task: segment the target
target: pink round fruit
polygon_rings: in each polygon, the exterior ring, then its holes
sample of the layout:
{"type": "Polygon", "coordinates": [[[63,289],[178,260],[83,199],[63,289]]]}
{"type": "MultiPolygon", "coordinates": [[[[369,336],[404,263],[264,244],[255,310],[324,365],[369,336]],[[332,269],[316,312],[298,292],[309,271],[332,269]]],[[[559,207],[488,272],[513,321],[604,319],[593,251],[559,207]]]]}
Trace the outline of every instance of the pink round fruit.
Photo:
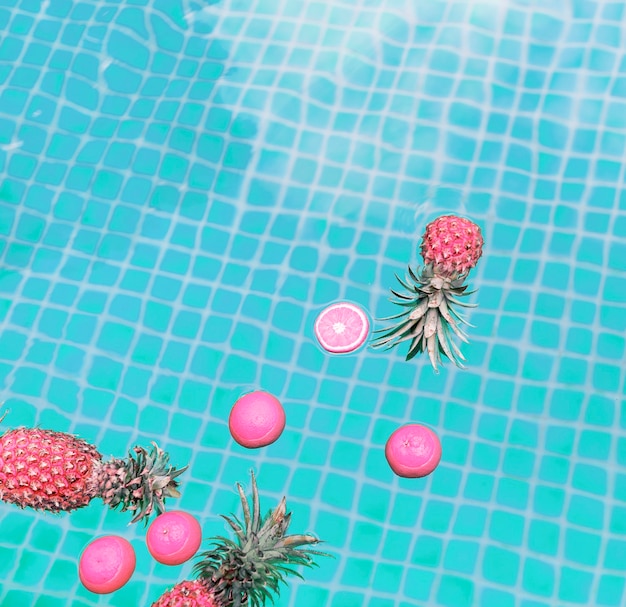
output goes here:
{"type": "Polygon", "coordinates": [[[157,562],[168,565],[179,565],[187,561],[195,555],[201,545],[202,533],[200,524],[196,518],[186,512],[178,511],[170,511],[158,515],[149,526],[146,536],[146,541],[149,552],[157,562]]]}
{"type": "Polygon", "coordinates": [[[347,302],[339,302],[326,307],[318,316],[315,321],[314,330],[317,339],[322,347],[327,351],[333,353],[347,353],[352,352],[359,348],[365,341],[369,332],[369,319],[363,310],[357,305],[347,302]]]}
{"type": "Polygon", "coordinates": [[[257,448],[266,446],[276,441],[283,431],[286,423],[285,412],[279,400],[269,393],[262,391],[254,391],[240,397],[233,406],[229,418],[229,426],[231,434],[236,442],[247,448],[257,448]]]}
{"type": "Polygon", "coordinates": [[[442,452],[440,440],[434,432],[425,426],[417,424],[409,424],[399,428],[392,433],[386,444],[385,455],[391,468],[398,476],[410,478],[420,478],[428,475],[434,471],[441,459],[442,452]]]}
{"type": "Polygon", "coordinates": [[[113,592],[119,589],[129,581],[135,569],[136,563],[136,557],[132,545],[125,539],[118,536],[111,535],[97,538],[86,547],[80,557],[79,564],[79,578],[87,590],[99,594],[105,594],[113,592]]]}

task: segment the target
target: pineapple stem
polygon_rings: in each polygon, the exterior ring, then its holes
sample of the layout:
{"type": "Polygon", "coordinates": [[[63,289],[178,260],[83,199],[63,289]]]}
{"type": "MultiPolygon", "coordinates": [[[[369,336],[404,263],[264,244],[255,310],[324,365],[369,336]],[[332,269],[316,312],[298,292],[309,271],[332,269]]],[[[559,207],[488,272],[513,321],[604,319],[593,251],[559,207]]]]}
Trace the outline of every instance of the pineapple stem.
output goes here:
{"type": "Polygon", "coordinates": [[[409,265],[406,280],[397,276],[399,282],[404,289],[404,293],[391,289],[393,303],[403,308],[402,312],[381,320],[388,321],[393,320],[397,323],[390,327],[375,330],[379,335],[372,342],[371,347],[389,349],[411,339],[406,359],[411,360],[419,353],[426,352],[436,373],[443,357],[447,358],[460,368],[464,368],[462,362],[464,358],[453,339],[453,335],[463,342],[468,343],[468,339],[458,322],[470,326],[455,307],[476,307],[459,299],[470,294],[464,284],[465,274],[438,274],[437,268],[430,263],[414,271],[409,265]]]}
{"type": "Polygon", "coordinates": [[[177,469],[169,464],[169,454],[160,449],[154,441],[149,451],[138,446],[133,449],[126,460],[114,459],[99,465],[98,482],[104,503],[113,508],[120,507],[120,511],[130,511],[135,514],[130,523],[135,523],[141,520],[147,525],[150,515],[156,510],[157,514],[165,513],[165,499],[171,497],[180,497],[178,478],[189,466],[177,469]]]}
{"type": "Polygon", "coordinates": [[[207,582],[216,607],[260,607],[279,593],[280,585],[285,583],[288,575],[303,576],[292,567],[300,565],[309,567],[316,566],[312,556],[331,556],[324,553],[301,547],[321,543],[313,535],[286,535],[291,519],[291,514],[286,512],[286,499],[282,499],[274,510],[270,510],[265,517],[261,517],[259,494],[254,474],[251,470],[251,505],[242,487],[238,482],[237,489],[243,509],[243,523],[234,516],[222,516],[236,535],[236,541],[221,537],[213,538],[213,549],[201,554],[201,560],[195,565],[195,571],[199,578],[207,582]]]}

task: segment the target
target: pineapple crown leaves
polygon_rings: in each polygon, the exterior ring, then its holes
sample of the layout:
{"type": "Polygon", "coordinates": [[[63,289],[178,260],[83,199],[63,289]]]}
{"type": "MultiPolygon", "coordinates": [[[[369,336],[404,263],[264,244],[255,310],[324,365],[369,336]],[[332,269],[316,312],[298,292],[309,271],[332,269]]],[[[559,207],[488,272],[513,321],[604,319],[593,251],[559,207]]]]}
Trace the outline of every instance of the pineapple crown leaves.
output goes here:
{"type": "Polygon", "coordinates": [[[245,604],[251,607],[259,607],[272,599],[272,594],[279,595],[280,583],[285,584],[288,575],[303,576],[292,567],[300,565],[311,567],[316,566],[312,556],[331,556],[322,552],[301,547],[321,543],[313,535],[286,535],[291,519],[291,513],[286,513],[286,501],[284,497],[273,511],[269,511],[265,517],[261,517],[259,496],[254,473],[251,471],[251,487],[252,499],[250,504],[241,485],[237,484],[243,512],[243,522],[233,515],[223,517],[236,536],[236,541],[221,537],[214,538],[214,548],[202,554],[195,570],[199,577],[210,582],[212,596],[218,607],[240,607],[245,604]]]}
{"type": "Polygon", "coordinates": [[[159,515],[165,511],[165,499],[169,497],[180,497],[178,478],[189,466],[177,469],[169,464],[169,454],[158,447],[157,443],[153,442],[150,451],[138,446],[129,451],[128,459],[122,460],[117,459],[104,463],[102,469],[104,474],[102,498],[106,504],[113,508],[121,505],[121,511],[130,511],[136,514],[130,524],[143,520],[146,525],[149,517],[155,509],[159,515]]]}
{"type": "Polygon", "coordinates": [[[472,294],[464,283],[465,275],[454,273],[441,276],[430,263],[419,270],[413,270],[409,265],[406,280],[396,277],[405,292],[390,289],[393,296],[389,301],[405,309],[398,314],[381,319],[383,321],[395,321],[394,326],[376,330],[379,336],[374,339],[371,347],[390,349],[406,341],[410,341],[409,349],[406,357],[407,361],[415,357],[418,353],[427,352],[432,366],[437,373],[443,356],[453,362],[457,367],[463,368],[464,357],[454,340],[455,335],[463,343],[468,343],[468,338],[461,325],[471,326],[456,308],[474,308],[476,304],[467,303],[460,298],[472,294]]]}

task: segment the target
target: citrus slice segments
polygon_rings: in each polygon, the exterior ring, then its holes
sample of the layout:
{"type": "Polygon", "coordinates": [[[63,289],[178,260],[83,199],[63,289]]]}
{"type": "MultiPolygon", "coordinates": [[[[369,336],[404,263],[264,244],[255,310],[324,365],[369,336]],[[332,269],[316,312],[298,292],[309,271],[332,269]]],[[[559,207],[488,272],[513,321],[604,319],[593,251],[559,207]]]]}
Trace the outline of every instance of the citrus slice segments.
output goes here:
{"type": "Polygon", "coordinates": [[[350,302],[338,302],[327,307],[317,316],[314,326],[315,335],[322,348],[331,353],[348,353],[357,350],[365,341],[369,332],[370,325],[369,320],[362,308],[350,302]]]}

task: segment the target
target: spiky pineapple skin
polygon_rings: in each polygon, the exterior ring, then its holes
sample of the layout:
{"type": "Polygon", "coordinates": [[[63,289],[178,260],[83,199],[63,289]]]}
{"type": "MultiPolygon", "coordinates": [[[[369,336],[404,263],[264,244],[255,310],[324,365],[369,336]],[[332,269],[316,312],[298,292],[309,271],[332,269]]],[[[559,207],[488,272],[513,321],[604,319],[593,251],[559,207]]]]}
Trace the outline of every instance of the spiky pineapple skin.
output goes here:
{"type": "Polygon", "coordinates": [[[197,579],[195,580],[186,580],[179,583],[169,590],[164,593],[157,601],[153,603],[152,607],[217,607],[216,603],[214,602],[208,585],[204,580],[197,579]]]}
{"type": "Polygon", "coordinates": [[[17,428],[5,432],[0,438],[0,500],[17,505],[22,508],[28,507],[55,513],[69,512],[85,506],[95,497],[100,497],[107,506],[133,512],[132,524],[142,519],[146,524],[152,512],[165,512],[164,500],[169,497],[179,497],[177,477],[188,467],[177,469],[169,464],[169,456],[154,443],[150,451],[136,446],[126,459],[113,459],[104,463],[101,455],[93,445],[71,434],[37,428],[17,428]]]}
{"type": "Polygon", "coordinates": [[[478,225],[468,219],[454,215],[442,215],[427,225],[422,238],[421,251],[425,264],[432,264],[436,273],[447,276],[460,275],[465,275],[475,266],[482,255],[482,249],[484,242],[482,234],[478,225]]]}
{"type": "Polygon", "coordinates": [[[37,428],[18,428],[6,432],[0,438],[0,500],[18,505],[22,508],[29,507],[34,509],[55,512],[71,511],[87,505],[98,493],[98,488],[93,479],[94,469],[103,458],[94,446],[79,438],[68,434],[37,428]]]}

